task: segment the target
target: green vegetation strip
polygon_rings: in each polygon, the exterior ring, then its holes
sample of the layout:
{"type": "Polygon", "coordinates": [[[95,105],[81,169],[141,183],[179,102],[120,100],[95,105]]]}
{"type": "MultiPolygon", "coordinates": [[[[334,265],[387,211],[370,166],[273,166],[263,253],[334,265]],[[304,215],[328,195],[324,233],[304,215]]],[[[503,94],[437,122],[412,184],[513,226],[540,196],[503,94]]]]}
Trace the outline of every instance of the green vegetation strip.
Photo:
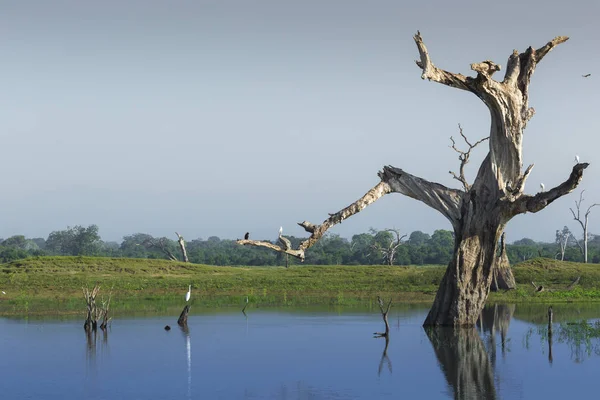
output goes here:
{"type": "MultiPolygon", "coordinates": [[[[192,300],[195,306],[220,307],[240,305],[248,295],[250,305],[259,306],[330,304],[349,306],[370,304],[378,295],[391,298],[400,303],[432,302],[446,266],[295,266],[288,269],[277,267],[218,267],[160,260],[82,257],[34,257],[0,265],[0,292],[0,313],[5,315],[22,313],[83,311],[82,287],[100,284],[105,297],[112,292],[112,309],[149,310],[163,310],[167,307],[181,308],[188,284],[192,284],[192,300]]],[[[600,301],[600,265],[572,263],[540,258],[516,265],[513,269],[518,285],[516,290],[491,294],[489,302],[539,302],[600,301]],[[579,284],[572,290],[565,289],[577,276],[581,276],[579,284]],[[533,287],[532,281],[546,289],[538,294],[533,287]]]]}

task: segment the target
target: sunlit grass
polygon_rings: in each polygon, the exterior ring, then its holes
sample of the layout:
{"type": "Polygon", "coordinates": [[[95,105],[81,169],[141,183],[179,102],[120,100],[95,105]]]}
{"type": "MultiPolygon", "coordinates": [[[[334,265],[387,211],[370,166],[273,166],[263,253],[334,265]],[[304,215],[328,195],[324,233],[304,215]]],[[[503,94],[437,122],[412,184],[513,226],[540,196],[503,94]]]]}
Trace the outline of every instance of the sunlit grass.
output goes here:
{"type": "MultiPolygon", "coordinates": [[[[82,287],[100,283],[104,295],[112,293],[114,306],[133,309],[147,306],[151,309],[166,307],[170,301],[180,305],[188,285],[192,284],[192,297],[197,304],[209,307],[221,307],[238,305],[248,296],[251,303],[258,306],[294,306],[316,304],[352,306],[369,303],[379,295],[394,298],[396,303],[432,302],[446,266],[321,266],[299,265],[286,269],[282,267],[221,267],[157,260],[84,257],[35,257],[0,265],[0,287],[7,295],[0,294],[0,313],[31,312],[35,310],[80,310],[82,306],[82,287]]],[[[489,302],[543,302],[600,301],[600,266],[596,264],[579,264],[540,258],[516,265],[513,269],[518,285],[516,290],[490,294],[489,302]],[[564,290],[579,275],[582,279],[573,290],[564,290]],[[531,285],[532,281],[547,288],[538,294],[531,285]]]]}

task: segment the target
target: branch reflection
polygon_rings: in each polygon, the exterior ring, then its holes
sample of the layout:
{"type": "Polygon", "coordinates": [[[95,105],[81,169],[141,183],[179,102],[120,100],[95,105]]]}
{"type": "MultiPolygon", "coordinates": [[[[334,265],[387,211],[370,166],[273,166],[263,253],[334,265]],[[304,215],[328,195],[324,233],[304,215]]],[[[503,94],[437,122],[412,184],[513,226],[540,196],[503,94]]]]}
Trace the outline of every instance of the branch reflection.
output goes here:
{"type": "Polygon", "coordinates": [[[387,350],[389,345],[389,336],[385,336],[385,345],[380,361],[378,369],[378,376],[381,376],[381,373],[383,369],[384,364],[386,364],[388,369],[389,373],[392,374],[392,364],[387,354],[387,350]]]}

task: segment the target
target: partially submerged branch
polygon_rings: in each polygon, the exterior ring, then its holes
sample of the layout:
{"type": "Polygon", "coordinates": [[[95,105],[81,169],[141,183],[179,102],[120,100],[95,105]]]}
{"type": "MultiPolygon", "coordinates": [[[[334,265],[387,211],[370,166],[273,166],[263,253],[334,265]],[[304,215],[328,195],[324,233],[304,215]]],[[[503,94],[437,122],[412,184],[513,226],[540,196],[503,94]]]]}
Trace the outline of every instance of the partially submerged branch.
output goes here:
{"type": "Polygon", "coordinates": [[[390,329],[388,319],[388,314],[392,304],[392,300],[391,298],[385,307],[382,299],[378,296],[377,301],[378,299],[378,303],[380,310],[381,314],[385,324],[385,332],[376,332],[374,333],[375,337],[384,337],[388,338],[389,336],[390,329]]]}

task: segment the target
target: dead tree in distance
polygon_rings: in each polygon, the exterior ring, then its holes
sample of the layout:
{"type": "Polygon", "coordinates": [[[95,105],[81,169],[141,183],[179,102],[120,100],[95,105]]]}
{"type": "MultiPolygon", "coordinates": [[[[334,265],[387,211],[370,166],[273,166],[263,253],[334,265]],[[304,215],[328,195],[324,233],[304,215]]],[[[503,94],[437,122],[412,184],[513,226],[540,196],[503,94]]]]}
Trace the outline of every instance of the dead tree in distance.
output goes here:
{"type": "Polygon", "coordinates": [[[397,250],[402,244],[402,240],[407,236],[406,234],[401,236],[399,229],[385,229],[384,232],[392,232],[395,236],[395,240],[391,239],[387,245],[388,246],[383,246],[379,243],[372,244],[372,248],[383,256],[383,259],[388,265],[393,266],[397,250]]]}
{"type": "Polygon", "coordinates": [[[538,49],[530,47],[521,53],[515,50],[508,60],[503,80],[493,80],[493,74],[500,70],[500,66],[488,60],[470,65],[477,76],[471,77],[443,70],[434,65],[419,31],[414,38],[421,59],[415,62],[422,71],[421,78],[473,93],[484,102],[490,112],[491,120],[489,139],[489,152],[480,166],[474,182],[466,189],[453,189],[412,175],[399,168],[386,166],[378,174],[381,181],[362,197],[345,208],[333,214],[319,225],[305,221],[299,224],[311,235],[295,249],[275,245],[269,242],[238,240],[239,244],[266,247],[304,260],[306,250],[316,243],[328,229],[359,212],[386,194],[399,193],[423,202],[446,217],[453,227],[455,241],[454,252],[424,325],[474,326],[489,293],[499,240],[506,225],[513,217],[529,212],[539,212],[555,200],[573,191],[581,180],[588,163],[577,163],[566,180],[554,188],[532,195],[525,194],[525,183],[533,165],[522,171],[523,164],[522,151],[524,128],[535,112],[528,104],[530,79],[538,63],[556,46],[568,40],[565,36],[557,37],[538,49]]]}
{"type": "Polygon", "coordinates": [[[565,253],[568,246],[570,240],[576,240],[567,226],[563,226],[565,227],[561,230],[556,230],[556,237],[555,241],[559,246],[560,252],[556,254],[555,258],[557,258],[560,253],[561,259],[559,260],[564,261],[565,253]]]}
{"type": "Polygon", "coordinates": [[[175,232],[178,238],[178,242],[181,250],[182,256],[183,261],[187,263],[189,261],[186,250],[185,245],[184,239],[179,233],[175,232]]]}
{"type": "Polygon", "coordinates": [[[582,237],[583,246],[577,241],[576,241],[581,251],[584,258],[584,262],[587,263],[588,261],[588,227],[589,215],[592,208],[598,205],[598,203],[595,203],[589,206],[587,210],[583,216],[581,216],[581,204],[583,200],[583,194],[586,190],[581,190],[579,201],[575,201],[577,213],[571,208],[569,209],[572,213],[574,219],[581,225],[583,232],[583,239],[582,237]]]}
{"type": "Polygon", "coordinates": [[[171,251],[168,247],[168,239],[164,238],[160,238],[156,239],[152,238],[148,238],[141,244],[148,249],[153,248],[159,249],[166,256],[168,260],[173,261],[179,261],[171,251]]]}

